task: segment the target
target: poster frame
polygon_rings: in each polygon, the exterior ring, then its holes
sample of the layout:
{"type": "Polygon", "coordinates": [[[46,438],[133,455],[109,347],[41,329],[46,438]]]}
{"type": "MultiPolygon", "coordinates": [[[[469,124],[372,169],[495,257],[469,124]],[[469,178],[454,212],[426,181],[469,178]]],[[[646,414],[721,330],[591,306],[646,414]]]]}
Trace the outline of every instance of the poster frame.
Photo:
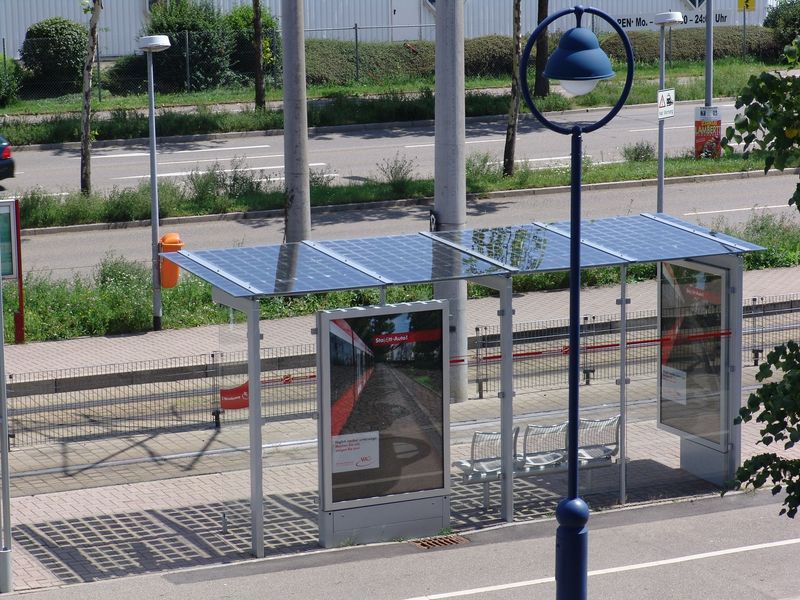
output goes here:
{"type": "Polygon", "coordinates": [[[317,372],[318,408],[319,414],[318,431],[320,466],[319,470],[320,502],[321,510],[327,512],[445,496],[450,495],[450,446],[449,399],[450,395],[449,350],[449,304],[447,300],[424,301],[340,309],[318,312],[316,326],[318,367],[317,372]],[[333,466],[331,422],[330,347],[330,323],[335,320],[379,316],[390,314],[409,313],[440,310],[442,323],[442,346],[441,350],[442,370],[442,486],[425,490],[338,501],[333,501],[332,474],[333,466]]]}
{"type": "MultiPolygon", "coordinates": [[[[731,336],[720,337],[721,348],[720,361],[720,387],[719,392],[720,412],[719,427],[720,435],[719,443],[665,423],[662,419],[662,347],[660,341],[658,345],[657,393],[656,399],[657,409],[657,428],[723,453],[728,449],[730,442],[732,419],[728,400],[731,381],[729,370],[730,342],[731,336]]],[[[731,330],[730,315],[729,273],[728,269],[693,260],[671,260],[659,262],[657,272],[658,289],[657,296],[657,328],[658,340],[662,339],[662,304],[661,285],[663,274],[663,265],[666,263],[715,275],[721,277],[721,330],[731,330]]]]}

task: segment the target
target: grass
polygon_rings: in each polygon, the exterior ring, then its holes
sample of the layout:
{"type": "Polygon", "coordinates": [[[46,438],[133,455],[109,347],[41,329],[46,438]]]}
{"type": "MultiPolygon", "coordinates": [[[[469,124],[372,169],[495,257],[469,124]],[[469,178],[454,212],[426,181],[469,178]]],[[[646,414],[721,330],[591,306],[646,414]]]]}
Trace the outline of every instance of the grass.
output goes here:
{"type": "MultiPolygon", "coordinates": [[[[31,341],[58,340],[77,337],[129,333],[149,330],[151,323],[151,295],[149,265],[132,262],[110,254],[101,263],[91,277],[77,276],[68,280],[29,275],[25,280],[26,308],[26,338],[31,341]]],[[[731,226],[720,220],[713,224],[715,229],[766,247],[766,252],[745,254],[745,269],[788,267],[800,264],[800,230],[791,219],[765,214],[753,214],[743,226],[731,226]]],[[[229,310],[212,302],[210,285],[191,275],[184,275],[177,286],[162,293],[165,328],[179,328],[228,323],[229,310]]],[[[319,310],[380,303],[380,297],[377,288],[292,297],[270,298],[261,302],[261,318],[270,319],[312,314],[319,310]]],[[[568,288],[568,273],[539,273],[514,277],[514,293],[568,288]]],[[[388,287],[386,300],[391,303],[431,299],[434,292],[430,284],[388,287]]],[[[582,282],[586,287],[619,284],[620,268],[606,267],[582,271],[582,282]]],[[[3,286],[6,342],[13,341],[13,314],[18,308],[15,282],[8,282],[3,286]]],[[[656,269],[653,263],[629,265],[628,282],[655,278],[656,269]]],[[[478,285],[468,284],[469,298],[485,297],[495,293],[478,285]]]]}

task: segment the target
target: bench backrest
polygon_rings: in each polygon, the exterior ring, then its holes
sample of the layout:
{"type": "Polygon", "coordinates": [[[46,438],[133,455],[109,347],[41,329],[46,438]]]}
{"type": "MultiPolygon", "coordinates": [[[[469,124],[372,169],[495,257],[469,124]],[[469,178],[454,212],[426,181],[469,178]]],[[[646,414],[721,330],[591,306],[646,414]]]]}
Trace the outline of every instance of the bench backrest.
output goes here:
{"type": "Polygon", "coordinates": [[[538,454],[550,452],[566,451],[566,440],[567,422],[553,425],[536,425],[530,424],[526,426],[523,443],[523,450],[526,455],[538,454]]]}
{"type": "MultiPolygon", "coordinates": [[[[502,455],[501,432],[482,432],[478,431],[473,433],[473,437],[471,449],[471,458],[472,462],[485,461],[500,460],[502,455]]],[[[513,431],[513,447],[516,452],[517,439],[519,432],[519,427],[515,427],[513,431]]]]}
{"type": "Polygon", "coordinates": [[[597,420],[580,419],[579,424],[579,446],[582,448],[597,448],[604,447],[612,450],[610,456],[617,455],[619,443],[619,424],[620,416],[617,415],[609,418],[597,420]]]}

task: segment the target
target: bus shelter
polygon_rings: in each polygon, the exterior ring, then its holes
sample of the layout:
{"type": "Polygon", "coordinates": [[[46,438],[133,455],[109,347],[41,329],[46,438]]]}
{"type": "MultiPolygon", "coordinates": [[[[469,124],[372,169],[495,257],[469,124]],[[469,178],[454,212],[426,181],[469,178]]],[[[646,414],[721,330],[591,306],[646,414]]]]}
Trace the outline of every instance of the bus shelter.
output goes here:
{"type": "MultiPolygon", "coordinates": [[[[251,514],[251,545],[254,556],[264,556],[260,362],[259,302],[260,298],[455,280],[468,280],[498,290],[500,317],[502,473],[513,474],[513,319],[512,280],[515,275],[569,270],[569,221],[553,224],[533,223],[501,227],[340,240],[308,241],[287,244],[166,253],[161,256],[211,284],[215,301],[245,313],[247,321],[251,514]]],[[[617,266],[621,269],[620,316],[623,334],[620,341],[620,497],[625,500],[625,362],[626,276],[628,264],[659,263],[662,349],[659,392],[659,426],[681,437],[681,468],[718,484],[730,478],[740,462],[740,431],[732,425],[741,397],[742,254],[762,247],[661,213],[606,218],[582,222],[581,268],[617,266]],[[701,374],[689,365],[704,364],[701,374]]],[[[513,477],[502,477],[502,518],[513,521],[513,477]]],[[[447,498],[450,478],[445,478],[443,499],[447,498]]]]}

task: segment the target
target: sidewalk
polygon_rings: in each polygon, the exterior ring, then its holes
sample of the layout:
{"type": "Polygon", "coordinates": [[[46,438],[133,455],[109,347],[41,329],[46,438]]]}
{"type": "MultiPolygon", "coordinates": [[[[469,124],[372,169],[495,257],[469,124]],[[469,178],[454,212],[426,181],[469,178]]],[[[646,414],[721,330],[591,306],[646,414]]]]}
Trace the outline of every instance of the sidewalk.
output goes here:
{"type": "MultiPolygon", "coordinates": [[[[130,437],[16,450],[11,453],[14,584],[16,591],[247,559],[249,555],[249,482],[246,426],[229,426],[218,432],[212,429],[171,434],[130,437]]],[[[306,419],[264,424],[265,540],[268,556],[315,549],[317,498],[316,421],[306,419]]],[[[137,335],[6,346],[6,362],[8,374],[126,362],[210,352],[220,348],[220,327],[204,327],[191,330],[148,333],[137,335]]],[[[634,503],[711,493],[717,488],[680,470],[678,438],[655,428],[654,380],[635,378],[628,390],[629,420],[628,503],[634,503]]],[[[471,431],[479,427],[495,427],[500,415],[497,397],[451,405],[451,460],[466,456],[471,431]]],[[[551,513],[566,489],[563,475],[514,482],[518,519],[538,518],[551,513]]],[[[454,479],[451,500],[453,529],[462,533],[500,523],[498,511],[482,512],[481,486],[463,486],[454,479]]],[[[567,318],[568,291],[526,294],[515,299],[516,322],[567,318]]],[[[514,414],[519,420],[563,419],[567,390],[552,390],[517,395],[514,414]]],[[[744,298],[800,292],[800,268],[745,273],[744,298]]],[[[275,347],[311,342],[312,317],[261,322],[265,345],[275,347]]],[[[593,511],[613,508],[619,499],[616,469],[601,469],[584,493],[593,511]]],[[[581,394],[584,412],[597,418],[618,411],[619,388],[610,384],[594,384],[581,394]]],[[[618,287],[587,289],[582,295],[583,314],[617,314],[618,287]]],[[[468,328],[498,323],[496,298],[468,302],[468,328]]],[[[628,285],[631,312],[656,308],[656,282],[628,285]]],[[[757,427],[750,425],[743,429],[744,455],[754,453],[757,427]]],[[[496,488],[492,500],[499,502],[496,488]]]]}

